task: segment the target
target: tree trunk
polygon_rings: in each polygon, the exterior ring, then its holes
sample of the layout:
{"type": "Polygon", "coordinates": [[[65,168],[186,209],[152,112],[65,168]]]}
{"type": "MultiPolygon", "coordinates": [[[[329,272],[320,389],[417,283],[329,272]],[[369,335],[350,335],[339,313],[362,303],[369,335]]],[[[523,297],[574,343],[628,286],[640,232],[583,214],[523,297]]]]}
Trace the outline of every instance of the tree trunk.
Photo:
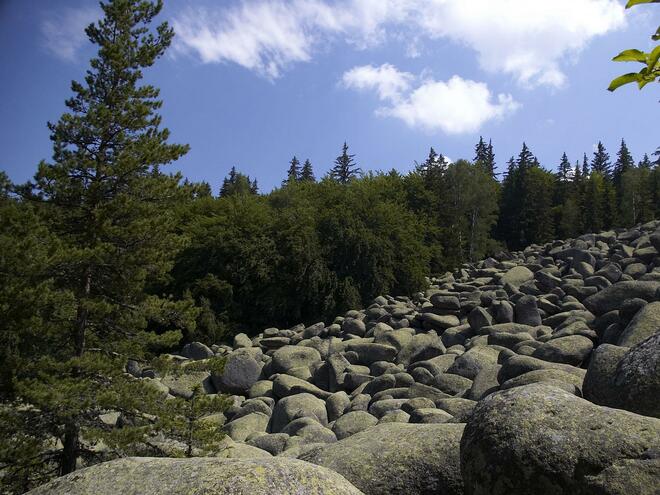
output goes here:
{"type": "Polygon", "coordinates": [[[70,473],[76,470],[78,454],[79,432],[80,429],[78,424],[72,420],[65,425],[65,432],[63,444],[64,445],[60,464],[60,475],[62,476],[70,473]]]}
{"type": "MultiPolygon", "coordinates": [[[[72,472],[76,470],[79,448],[79,442],[80,426],[76,418],[71,418],[65,425],[62,456],[60,466],[60,475],[64,475],[72,472]]],[[[85,348],[85,336],[88,319],[88,309],[79,301],[78,306],[76,319],[73,330],[73,342],[76,357],[80,357],[84,354],[85,348]]],[[[83,276],[83,300],[87,298],[91,291],[91,270],[88,266],[83,276]]],[[[80,373],[79,368],[74,368],[72,372],[74,376],[80,373]]]]}

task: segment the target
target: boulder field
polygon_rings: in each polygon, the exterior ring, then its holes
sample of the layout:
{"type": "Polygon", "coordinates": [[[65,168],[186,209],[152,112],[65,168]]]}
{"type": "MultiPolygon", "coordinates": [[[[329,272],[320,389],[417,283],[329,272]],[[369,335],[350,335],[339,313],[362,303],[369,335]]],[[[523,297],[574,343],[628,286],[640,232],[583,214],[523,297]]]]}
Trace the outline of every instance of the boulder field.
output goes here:
{"type": "Polygon", "coordinates": [[[488,258],[430,280],[428,290],[409,296],[379,296],[366,308],[349,311],[329,324],[298,325],[288,329],[268,328],[252,338],[239,333],[230,345],[187,344],[178,359],[201,360],[216,356],[227,357],[222,374],[201,374],[189,382],[171,380],[130,362],[126,370],[138,379],[148,380],[166,395],[186,396],[197,382],[208,393],[230,394],[232,406],[215,418],[228,436],[231,454],[215,458],[172,459],[132,458],[111,461],[76,472],[33,490],[32,494],[177,494],[181,493],[236,494],[496,494],[658,494],[660,482],[660,221],[629,229],[592,234],[488,258]]]}

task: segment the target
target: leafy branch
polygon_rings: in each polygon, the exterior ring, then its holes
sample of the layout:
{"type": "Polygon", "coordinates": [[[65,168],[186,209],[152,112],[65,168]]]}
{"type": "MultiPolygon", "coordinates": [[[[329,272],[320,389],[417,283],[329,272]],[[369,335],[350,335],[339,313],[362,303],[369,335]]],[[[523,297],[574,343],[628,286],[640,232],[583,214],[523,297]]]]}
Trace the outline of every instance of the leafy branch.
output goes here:
{"type": "MultiPolygon", "coordinates": [[[[637,83],[640,90],[646,85],[657,80],[660,82],[660,44],[648,53],[635,49],[629,49],[623,51],[611,60],[621,62],[639,62],[645,66],[638,72],[633,72],[621,75],[612,80],[608,88],[609,91],[613,91],[626,84],[633,83],[637,83]]],[[[628,8],[641,4],[654,3],[660,3],[660,0],[629,0],[625,7],[628,8]]],[[[652,40],[656,41],[660,40],[660,27],[658,27],[655,34],[651,36],[652,40]]]]}

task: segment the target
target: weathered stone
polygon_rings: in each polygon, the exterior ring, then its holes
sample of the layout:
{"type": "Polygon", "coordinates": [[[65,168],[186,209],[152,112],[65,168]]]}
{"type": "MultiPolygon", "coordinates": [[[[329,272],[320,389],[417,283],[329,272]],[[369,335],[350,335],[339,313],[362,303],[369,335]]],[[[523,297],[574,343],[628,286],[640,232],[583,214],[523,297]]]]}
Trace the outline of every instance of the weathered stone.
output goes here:
{"type": "Polygon", "coordinates": [[[240,494],[266,495],[291,493],[327,495],[360,495],[362,492],[349,483],[345,478],[331,470],[294,459],[278,458],[254,459],[223,459],[203,457],[183,459],[137,457],[119,459],[95,465],[57,479],[30,492],[30,495],[177,495],[183,494],[234,495],[240,494]]]}
{"type": "Polygon", "coordinates": [[[520,287],[524,283],[534,278],[534,273],[526,267],[522,266],[517,266],[510,269],[501,277],[500,282],[502,285],[509,284],[515,287],[520,287]]]}
{"type": "Polygon", "coordinates": [[[543,384],[534,384],[495,393],[479,402],[468,421],[461,443],[461,469],[467,495],[545,495],[578,494],[654,494],[658,485],[660,464],[657,453],[660,448],[660,420],[613,409],[600,407],[557,388],[543,384]]]}
{"type": "Polygon", "coordinates": [[[295,419],[303,417],[309,417],[316,420],[323,426],[327,426],[328,422],[325,402],[310,394],[302,393],[283,398],[276,403],[272,418],[271,427],[271,431],[275,433],[281,432],[285,426],[295,419]]]}
{"type": "Polygon", "coordinates": [[[359,362],[368,366],[377,361],[392,361],[397,355],[397,349],[389,345],[366,342],[349,342],[346,348],[349,351],[353,351],[357,353],[359,357],[359,362]]]}
{"type": "Polygon", "coordinates": [[[249,348],[253,346],[251,339],[244,333],[240,333],[235,335],[233,341],[233,349],[245,348],[249,348]]]}
{"type": "Polygon", "coordinates": [[[556,363],[563,363],[578,366],[587,359],[593,348],[593,344],[591,340],[581,335],[571,335],[550,340],[544,343],[533,352],[533,357],[556,363]]]}
{"type": "Polygon", "coordinates": [[[363,338],[366,333],[366,328],[365,323],[361,320],[353,318],[346,318],[342,323],[342,331],[346,334],[355,335],[363,338]]]}
{"type": "Polygon", "coordinates": [[[482,347],[475,347],[469,350],[457,358],[451,366],[447,369],[447,373],[460,375],[471,380],[473,380],[482,369],[487,366],[497,364],[499,351],[491,347],[484,346],[482,347]]]}
{"type": "Polygon", "coordinates": [[[600,315],[613,310],[619,309],[626,299],[639,298],[649,301],[653,301],[657,290],[660,286],[660,282],[646,281],[623,281],[614,284],[607,288],[587,298],[583,301],[588,310],[596,315],[600,315]]]}
{"type": "Polygon", "coordinates": [[[368,495],[416,495],[427,494],[462,495],[463,489],[459,468],[459,446],[464,424],[408,424],[392,422],[378,425],[338,442],[302,455],[301,459],[326,467],[340,474],[368,495]]]}
{"type": "Polygon", "coordinates": [[[216,388],[220,392],[224,392],[232,394],[246,395],[248,390],[258,381],[263,367],[263,363],[259,362],[248,354],[236,352],[229,355],[225,363],[224,368],[221,374],[212,373],[211,377],[216,388]]]}
{"type": "Polygon", "coordinates": [[[319,352],[313,348],[301,346],[284,346],[274,352],[272,359],[272,373],[285,373],[290,369],[304,366],[309,368],[313,364],[321,361],[321,356],[319,352]]]}
{"type": "Polygon", "coordinates": [[[270,419],[268,415],[257,412],[254,412],[241,417],[224,425],[224,430],[234,441],[243,442],[252,434],[256,432],[266,432],[267,427],[270,419]]]}
{"type": "Polygon", "coordinates": [[[182,355],[190,359],[195,360],[200,360],[207,359],[214,356],[214,352],[208,347],[204,344],[199,342],[192,342],[184,346],[182,351],[182,355]]]}
{"type": "Polygon", "coordinates": [[[475,307],[468,315],[468,322],[470,326],[475,332],[479,332],[482,327],[491,325],[493,320],[489,312],[485,309],[481,307],[475,307]]]}
{"type": "Polygon", "coordinates": [[[336,420],[332,428],[338,440],[341,440],[355,434],[365,430],[370,427],[374,426],[378,423],[378,419],[374,416],[364,411],[353,411],[345,414],[336,420]]]}
{"type": "Polygon", "coordinates": [[[639,310],[625,328],[619,338],[617,343],[619,346],[632,347],[656,333],[660,331],[660,301],[649,303],[639,310]]]}

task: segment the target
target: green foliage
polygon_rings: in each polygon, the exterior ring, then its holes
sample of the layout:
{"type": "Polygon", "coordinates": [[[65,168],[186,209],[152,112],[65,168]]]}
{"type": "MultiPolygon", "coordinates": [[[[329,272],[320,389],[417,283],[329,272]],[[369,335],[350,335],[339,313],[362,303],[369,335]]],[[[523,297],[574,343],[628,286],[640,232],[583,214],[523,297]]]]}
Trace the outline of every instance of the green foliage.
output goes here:
{"type": "Polygon", "coordinates": [[[505,240],[510,248],[519,249],[531,243],[541,243],[550,240],[554,234],[553,202],[555,182],[555,175],[541,168],[536,158],[524,142],[517,160],[510,159],[507,174],[502,185],[501,213],[498,224],[498,233],[501,239],[505,240]]]}
{"type": "MultiPolygon", "coordinates": [[[[214,455],[224,448],[221,442],[226,436],[219,426],[224,420],[222,414],[232,404],[228,396],[204,393],[201,384],[195,384],[189,397],[173,397],[161,402],[156,416],[154,430],[164,435],[167,440],[161,447],[163,453],[169,456],[186,457],[214,455]]],[[[164,377],[170,375],[178,378],[188,374],[206,371],[213,373],[222,374],[226,359],[215,357],[204,360],[180,363],[170,358],[164,356],[152,361],[152,366],[164,377]]]]}
{"type": "MultiPolygon", "coordinates": [[[[197,311],[190,298],[173,299],[148,292],[150,288],[166,279],[176,254],[186,243],[176,230],[175,206],[186,199],[191,187],[181,187],[179,175],[164,175],[159,169],[187,152],[188,147],[167,143],[169,132],[161,126],[159,91],[150,85],[139,85],[143,69],[152,66],[172,41],[173,31],[164,23],[152,30],[148,26],[161,9],[163,3],[132,0],[114,0],[101,4],[105,17],[85,30],[91,42],[98,46],[98,56],[92,59],[84,83],[72,82],[73,96],[65,102],[68,109],[56,123],[49,124],[54,151],[52,163],[41,162],[34,183],[19,188],[25,202],[7,204],[2,226],[15,243],[24,227],[24,245],[9,246],[6,270],[10,283],[3,287],[2,299],[17,298],[28,304],[34,299],[30,312],[22,310],[15,299],[7,303],[8,317],[5,321],[11,363],[3,381],[3,396],[26,409],[39,411],[42,438],[58,440],[55,457],[60,475],[73,471],[80,461],[95,462],[107,455],[124,455],[135,442],[141,442],[154,426],[146,419],[157,407],[162,397],[145,383],[123,373],[127,357],[143,361],[179,342],[180,329],[193,326],[197,311]],[[108,411],[120,411],[126,420],[122,428],[110,428],[101,418],[108,411]],[[23,266],[27,273],[15,272],[23,266]]],[[[19,457],[14,464],[23,466],[32,459],[19,457]]]]}
{"type": "Polygon", "coordinates": [[[258,192],[257,179],[251,180],[249,175],[245,175],[237,171],[236,167],[232,167],[227,177],[223,181],[219,193],[221,197],[235,196],[242,195],[257,194],[258,192]]]}
{"type": "MultiPolygon", "coordinates": [[[[656,45],[649,53],[636,49],[632,49],[624,50],[611,60],[621,62],[636,62],[641,63],[644,67],[638,72],[634,72],[621,75],[612,80],[608,88],[609,91],[613,91],[624,85],[636,82],[640,90],[649,83],[656,82],[660,82],[660,45],[656,45]]],[[[636,5],[652,3],[659,3],[658,0],[629,0],[625,8],[629,8],[636,5]]],[[[660,26],[651,37],[655,41],[660,40],[660,26]]]]}

